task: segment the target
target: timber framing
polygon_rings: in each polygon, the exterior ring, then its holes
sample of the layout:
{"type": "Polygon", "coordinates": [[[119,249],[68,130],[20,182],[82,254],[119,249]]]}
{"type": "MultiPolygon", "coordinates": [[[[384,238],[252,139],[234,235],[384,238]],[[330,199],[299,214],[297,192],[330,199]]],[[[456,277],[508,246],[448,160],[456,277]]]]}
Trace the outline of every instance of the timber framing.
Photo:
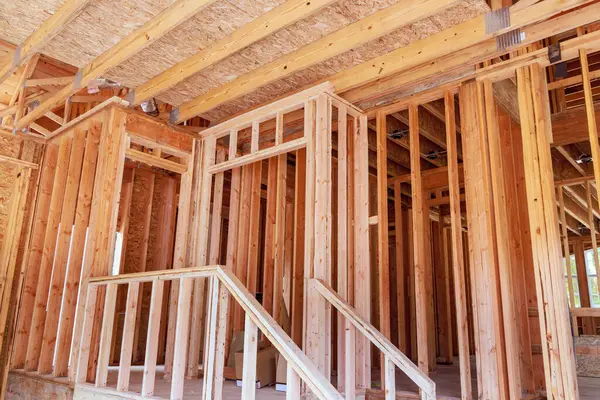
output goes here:
{"type": "Polygon", "coordinates": [[[594,266],[600,264],[600,143],[598,132],[600,109],[600,2],[591,0],[392,0],[388,2],[179,0],[162,4],[131,5],[128,16],[120,2],[110,5],[81,0],[67,0],[60,6],[46,5],[48,17],[29,20],[29,7],[5,10],[8,20],[23,20],[17,33],[1,30],[0,74],[0,400],[17,396],[41,397],[28,380],[48,388],[48,396],[62,396],[60,385],[73,399],[184,399],[195,393],[205,399],[230,399],[236,380],[243,399],[260,399],[273,383],[290,399],[422,398],[499,399],[584,399],[598,381],[580,378],[582,358],[575,337],[600,334],[594,266]],[[94,18],[109,21],[99,37],[96,24],[80,27],[94,18]]]}

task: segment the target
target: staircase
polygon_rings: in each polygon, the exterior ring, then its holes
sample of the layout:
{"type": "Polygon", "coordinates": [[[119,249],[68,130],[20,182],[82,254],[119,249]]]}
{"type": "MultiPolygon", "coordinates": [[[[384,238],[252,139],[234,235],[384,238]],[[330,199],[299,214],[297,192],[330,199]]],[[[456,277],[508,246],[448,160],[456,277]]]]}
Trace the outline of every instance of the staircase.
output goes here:
{"type": "MultiPolygon", "coordinates": [[[[315,398],[330,400],[355,399],[353,374],[346,374],[345,388],[350,388],[343,397],[230,270],[222,266],[203,267],[130,274],[90,279],[85,307],[85,319],[79,351],[74,352],[78,363],[74,396],[75,400],[124,398],[133,399],[183,399],[186,361],[190,327],[190,312],[193,284],[196,279],[209,279],[202,399],[223,399],[223,373],[225,362],[225,341],[230,297],[234,299],[245,312],[245,343],[243,361],[242,400],[255,399],[256,361],[259,329],[287,361],[287,399],[302,399],[303,384],[315,398]],[[178,289],[176,322],[169,396],[165,397],[155,396],[156,366],[161,305],[164,287],[167,280],[178,289]],[[131,372],[131,357],[140,283],[152,283],[152,295],[150,307],[145,358],[141,391],[133,392],[129,387],[131,372]],[[109,358],[113,333],[116,298],[119,285],[127,286],[127,304],[116,387],[108,385],[109,358]],[[95,332],[99,332],[99,346],[94,347],[95,332]],[[90,358],[97,350],[97,363],[90,362],[90,358]],[[104,304],[101,319],[98,310],[103,300],[104,304]]],[[[347,324],[366,336],[385,355],[385,400],[395,399],[395,386],[394,371],[397,366],[420,387],[421,399],[435,399],[435,384],[387,339],[323,282],[318,280],[311,280],[312,289],[317,291],[351,323],[347,324]]],[[[349,342],[348,355],[355,350],[349,342]]]]}

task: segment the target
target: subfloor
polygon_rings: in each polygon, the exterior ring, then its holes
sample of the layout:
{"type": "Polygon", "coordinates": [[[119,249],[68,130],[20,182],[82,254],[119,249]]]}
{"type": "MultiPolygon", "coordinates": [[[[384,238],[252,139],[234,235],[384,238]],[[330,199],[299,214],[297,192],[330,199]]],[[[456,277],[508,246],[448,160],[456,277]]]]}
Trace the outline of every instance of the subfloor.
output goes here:
{"type": "MultiPolygon", "coordinates": [[[[430,375],[436,384],[438,399],[460,399],[459,367],[454,365],[438,365],[435,372],[430,375]]],[[[580,400],[597,400],[600,392],[600,378],[579,377],[580,400]]],[[[404,374],[396,370],[396,384],[398,395],[403,394],[412,397],[409,392],[414,393],[416,399],[417,387],[404,374]]],[[[202,380],[186,380],[184,385],[184,400],[198,399],[202,392],[202,380]]],[[[285,399],[285,392],[279,392],[275,390],[274,385],[256,390],[256,399],[263,400],[285,399]]],[[[241,388],[237,387],[235,381],[226,381],[223,388],[223,399],[228,400],[241,399],[241,388]]],[[[169,399],[170,383],[162,379],[162,372],[158,371],[155,386],[155,396],[169,399]]],[[[142,369],[133,367],[130,382],[130,390],[134,392],[141,392],[142,369]]],[[[116,387],[117,370],[112,368],[109,372],[109,379],[108,386],[116,387]]],[[[473,380],[473,390],[476,394],[476,380],[473,380]]],[[[377,376],[373,376],[373,380],[377,380],[377,376]]]]}
{"type": "MultiPolygon", "coordinates": [[[[72,387],[61,379],[52,379],[37,376],[33,374],[14,371],[9,374],[8,396],[11,400],[50,399],[72,399],[72,387]]],[[[438,372],[432,375],[432,379],[436,382],[438,393],[438,398],[445,399],[457,399],[460,393],[459,370],[457,366],[444,366],[438,365],[438,372]]],[[[600,378],[584,377],[579,377],[580,400],[597,400],[600,392],[600,378]]],[[[200,399],[202,390],[202,380],[185,380],[184,400],[200,399]]],[[[397,372],[396,380],[398,393],[414,392],[415,394],[404,398],[416,398],[416,388],[404,375],[397,372]]],[[[276,392],[273,386],[257,389],[257,400],[266,400],[285,399],[285,392],[276,392]]],[[[237,387],[233,381],[226,381],[224,387],[224,400],[237,400],[241,398],[241,389],[237,387]]],[[[159,371],[156,386],[155,395],[165,398],[169,398],[170,384],[162,379],[162,373],[159,371]]],[[[142,370],[134,367],[131,375],[130,388],[133,392],[141,390],[142,370]]],[[[116,387],[117,370],[112,368],[109,372],[109,386],[116,387]]],[[[375,398],[382,398],[382,396],[375,396],[375,398]]]]}

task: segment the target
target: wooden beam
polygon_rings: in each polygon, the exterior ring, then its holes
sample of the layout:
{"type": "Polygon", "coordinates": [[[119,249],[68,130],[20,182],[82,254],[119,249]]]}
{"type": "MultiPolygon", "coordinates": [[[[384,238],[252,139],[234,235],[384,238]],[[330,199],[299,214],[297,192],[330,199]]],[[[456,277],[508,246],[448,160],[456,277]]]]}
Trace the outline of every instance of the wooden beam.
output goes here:
{"type": "Polygon", "coordinates": [[[229,83],[220,86],[179,106],[171,115],[171,121],[177,123],[203,113],[223,103],[253,91],[267,84],[336,56],[389,33],[401,26],[420,20],[455,4],[457,0],[404,0],[395,4],[334,32],[270,63],[256,69],[240,77],[229,83]]]}
{"type": "Polygon", "coordinates": [[[62,30],[81,13],[91,0],[66,0],[59,9],[50,16],[47,20],[16,48],[12,55],[12,62],[4,65],[0,70],[0,83],[4,82],[7,77],[34,54],[41,51],[44,46],[48,43],[62,30]]]}
{"type": "Polygon", "coordinates": [[[21,130],[27,127],[47,111],[62,104],[70,96],[93,80],[101,76],[114,67],[122,63],[143,49],[155,42],[168,32],[193,16],[203,8],[214,2],[214,0],[178,0],[149,21],[79,70],[74,81],[55,93],[48,99],[44,101],[35,109],[17,122],[16,129],[21,130]]]}
{"type": "Polygon", "coordinates": [[[148,99],[154,97],[199,72],[221,61],[239,51],[271,35],[276,32],[313,15],[337,0],[290,0],[255,19],[223,38],[214,42],[194,55],[174,65],[148,81],[140,85],[131,92],[128,99],[132,105],[136,106],[148,99]]]}
{"type": "Polygon", "coordinates": [[[589,3],[587,0],[570,0],[566,3],[558,0],[551,0],[535,4],[523,9],[517,9],[513,6],[509,8],[510,24],[506,27],[491,33],[486,33],[485,24],[486,15],[482,15],[421,40],[417,41],[352,68],[342,71],[328,78],[335,86],[339,93],[388,76],[401,71],[411,70],[412,68],[439,58],[445,55],[452,54],[498,36],[509,31],[544,20],[578,6],[589,3]]]}

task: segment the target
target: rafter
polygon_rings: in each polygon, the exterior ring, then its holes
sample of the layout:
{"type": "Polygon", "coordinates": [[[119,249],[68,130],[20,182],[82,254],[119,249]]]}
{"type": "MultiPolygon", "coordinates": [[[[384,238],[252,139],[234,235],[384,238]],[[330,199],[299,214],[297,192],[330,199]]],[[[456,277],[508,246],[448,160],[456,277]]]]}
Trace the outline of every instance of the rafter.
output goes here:
{"type": "Polygon", "coordinates": [[[0,84],[20,66],[32,56],[39,51],[63,29],[80,14],[91,0],[68,0],[21,44],[14,51],[12,57],[12,62],[4,65],[0,70],[0,84]]]}
{"type": "Polygon", "coordinates": [[[197,115],[201,114],[225,102],[251,92],[267,84],[336,56],[361,45],[385,35],[397,28],[422,19],[453,5],[457,0],[403,0],[395,4],[334,32],[270,63],[258,68],[179,106],[172,114],[171,122],[178,123],[197,115]]]}
{"type": "Polygon", "coordinates": [[[211,44],[194,55],[178,63],[146,82],[140,85],[133,91],[128,99],[132,105],[136,105],[165,91],[202,70],[207,68],[243,49],[263,39],[276,32],[310,16],[337,1],[337,0],[289,0],[268,12],[225,37],[211,44]]]}
{"type": "Polygon", "coordinates": [[[35,109],[20,120],[15,126],[17,130],[22,130],[53,108],[61,104],[70,96],[78,90],[135,54],[153,43],[171,30],[190,18],[203,8],[214,2],[214,0],[178,0],[159,14],[92,61],[79,71],[74,82],[70,83],[43,102],[35,109]]]}

